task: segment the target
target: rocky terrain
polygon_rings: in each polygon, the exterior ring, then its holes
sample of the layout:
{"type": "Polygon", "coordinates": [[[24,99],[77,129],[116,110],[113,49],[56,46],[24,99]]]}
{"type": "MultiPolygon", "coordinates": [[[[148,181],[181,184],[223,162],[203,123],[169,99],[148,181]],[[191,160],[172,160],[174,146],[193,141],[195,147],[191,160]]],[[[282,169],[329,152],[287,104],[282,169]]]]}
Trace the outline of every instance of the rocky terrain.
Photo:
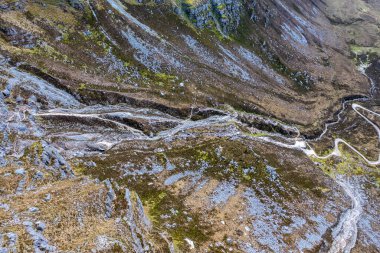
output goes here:
{"type": "Polygon", "coordinates": [[[0,8],[0,252],[353,252],[380,252],[379,192],[380,182],[379,165],[380,115],[378,86],[380,82],[380,6],[376,1],[212,0],[1,0],[0,8]]]}

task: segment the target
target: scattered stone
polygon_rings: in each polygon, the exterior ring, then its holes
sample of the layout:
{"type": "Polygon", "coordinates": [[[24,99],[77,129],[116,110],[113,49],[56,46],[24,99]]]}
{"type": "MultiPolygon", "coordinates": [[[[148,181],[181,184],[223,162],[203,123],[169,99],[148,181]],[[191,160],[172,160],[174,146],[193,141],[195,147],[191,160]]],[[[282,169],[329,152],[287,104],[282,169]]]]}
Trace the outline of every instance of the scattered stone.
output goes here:
{"type": "Polygon", "coordinates": [[[244,234],[244,232],[239,229],[235,231],[238,236],[243,236],[244,234]]]}
{"type": "Polygon", "coordinates": [[[44,174],[40,171],[37,171],[33,178],[35,180],[42,180],[44,178],[44,174]]]}
{"type": "Polygon", "coordinates": [[[116,199],[116,195],[114,191],[110,180],[108,179],[107,178],[104,182],[108,190],[106,197],[105,205],[106,213],[107,214],[105,214],[107,218],[111,218],[114,211],[114,202],[116,199]]]}
{"type": "Polygon", "coordinates": [[[124,244],[121,242],[117,240],[112,239],[105,235],[99,235],[98,237],[97,235],[96,242],[95,241],[96,248],[91,250],[93,251],[91,252],[111,252],[112,249],[117,248],[123,252],[128,252],[128,251],[124,244]]]}
{"type": "Polygon", "coordinates": [[[6,211],[9,211],[10,207],[8,204],[4,203],[0,203],[0,209],[2,209],[6,211]]]}
{"type": "Polygon", "coordinates": [[[93,161],[86,161],[84,164],[89,167],[96,167],[96,163],[93,161]]]}
{"type": "Polygon", "coordinates": [[[217,242],[216,241],[215,246],[219,248],[223,248],[224,246],[222,242],[217,242]]]}
{"type": "Polygon", "coordinates": [[[83,33],[85,36],[89,36],[93,33],[90,32],[92,31],[87,30],[83,31],[83,33]]]}
{"type": "Polygon", "coordinates": [[[0,253],[17,253],[16,245],[18,237],[17,234],[13,233],[14,232],[9,232],[4,235],[0,234],[0,253]],[[4,240],[4,237],[7,237],[7,240],[4,240]],[[3,246],[5,247],[2,247],[3,246]]]}
{"type": "Polygon", "coordinates": [[[69,4],[74,8],[78,10],[83,10],[84,8],[82,3],[78,0],[68,0],[69,4]]]}
{"type": "Polygon", "coordinates": [[[45,195],[44,200],[46,202],[50,201],[51,199],[52,198],[50,193],[49,193],[45,195]]]}
{"type": "Polygon", "coordinates": [[[33,35],[33,34],[25,30],[21,29],[17,27],[7,26],[2,26],[1,28],[0,26],[0,31],[3,35],[12,45],[16,46],[20,46],[26,48],[32,48],[36,46],[36,39],[33,35]]]}
{"type": "Polygon", "coordinates": [[[46,224],[45,223],[41,221],[37,221],[36,224],[36,228],[38,231],[42,231],[41,232],[45,230],[46,226],[46,224]]]}
{"type": "Polygon", "coordinates": [[[41,162],[46,166],[51,166],[55,169],[59,171],[61,179],[71,178],[75,176],[70,166],[60,153],[58,151],[56,148],[50,145],[45,141],[41,141],[41,145],[43,150],[41,156],[41,162]]]}
{"type": "Polygon", "coordinates": [[[188,238],[183,239],[185,240],[185,241],[189,246],[190,250],[195,249],[195,246],[193,241],[188,238]]]}
{"type": "Polygon", "coordinates": [[[89,149],[89,150],[94,151],[105,152],[107,150],[107,146],[100,143],[88,143],[87,146],[89,149]]]}
{"type": "Polygon", "coordinates": [[[34,213],[39,211],[39,208],[35,207],[31,207],[27,210],[30,210],[28,211],[34,213]]]}
{"type": "Polygon", "coordinates": [[[25,187],[27,178],[26,175],[19,181],[16,191],[16,194],[18,194],[22,193],[25,187]]]}
{"type": "Polygon", "coordinates": [[[20,175],[25,175],[26,171],[24,170],[26,169],[20,168],[16,170],[15,173],[15,174],[20,175]]]}
{"type": "Polygon", "coordinates": [[[33,223],[30,221],[24,221],[23,224],[25,227],[27,232],[31,237],[34,243],[33,242],[34,247],[34,251],[38,253],[47,252],[56,252],[57,250],[55,246],[50,245],[45,237],[43,236],[42,231],[35,230],[34,227],[33,223]]]}
{"type": "Polygon", "coordinates": [[[24,101],[23,96],[22,98],[19,94],[16,98],[16,102],[19,104],[20,104],[24,101]]]}

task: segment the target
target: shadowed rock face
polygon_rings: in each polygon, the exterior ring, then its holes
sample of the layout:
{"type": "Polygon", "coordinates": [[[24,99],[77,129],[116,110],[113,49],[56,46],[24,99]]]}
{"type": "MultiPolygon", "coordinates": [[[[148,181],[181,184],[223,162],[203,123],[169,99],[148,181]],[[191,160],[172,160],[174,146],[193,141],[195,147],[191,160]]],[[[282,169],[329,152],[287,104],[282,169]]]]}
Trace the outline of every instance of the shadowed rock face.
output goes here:
{"type": "Polygon", "coordinates": [[[21,1],[5,0],[0,7],[0,252],[293,252],[376,252],[379,248],[379,167],[365,163],[363,156],[374,162],[378,155],[378,68],[379,41],[376,33],[379,20],[379,7],[376,1],[352,0],[350,5],[336,1],[259,0],[247,1],[216,0],[182,1],[77,0],[21,1]],[[337,140],[352,145],[333,148],[337,140]],[[351,107],[353,101],[364,107],[351,107]]]}
{"type": "Polygon", "coordinates": [[[227,35],[233,32],[238,28],[243,9],[243,4],[241,1],[219,0],[215,0],[211,1],[204,1],[194,5],[189,3],[185,2],[180,3],[178,9],[175,11],[187,18],[198,28],[202,29],[207,27],[209,28],[213,27],[219,30],[222,34],[227,35]]]}

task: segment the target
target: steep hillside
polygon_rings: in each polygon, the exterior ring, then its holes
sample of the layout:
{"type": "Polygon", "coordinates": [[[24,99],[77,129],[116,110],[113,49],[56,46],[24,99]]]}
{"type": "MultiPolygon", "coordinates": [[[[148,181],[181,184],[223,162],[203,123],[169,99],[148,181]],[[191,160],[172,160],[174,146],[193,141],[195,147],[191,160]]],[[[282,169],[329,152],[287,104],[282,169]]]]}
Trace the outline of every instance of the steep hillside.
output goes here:
{"type": "Polygon", "coordinates": [[[369,85],[365,78],[356,71],[345,37],[341,37],[324,13],[326,6],[322,3],[288,2],[260,2],[220,1],[168,2],[162,1],[137,3],[132,1],[122,3],[117,0],[82,2],[57,1],[20,2],[20,9],[12,12],[12,4],[2,15],[2,48],[18,61],[23,61],[59,79],[62,84],[73,93],[79,93],[77,90],[83,82],[81,93],[86,97],[88,89],[123,92],[126,96],[177,107],[230,105],[237,109],[273,116],[281,120],[297,124],[309,130],[321,128],[322,124],[339,106],[342,98],[355,95],[364,95],[368,93],[369,85]]]}
{"type": "Polygon", "coordinates": [[[380,249],[379,196],[379,157],[380,116],[378,87],[380,80],[380,6],[376,1],[224,0],[1,0],[0,5],[0,202],[0,252],[353,252],[376,252],[380,249]]]}

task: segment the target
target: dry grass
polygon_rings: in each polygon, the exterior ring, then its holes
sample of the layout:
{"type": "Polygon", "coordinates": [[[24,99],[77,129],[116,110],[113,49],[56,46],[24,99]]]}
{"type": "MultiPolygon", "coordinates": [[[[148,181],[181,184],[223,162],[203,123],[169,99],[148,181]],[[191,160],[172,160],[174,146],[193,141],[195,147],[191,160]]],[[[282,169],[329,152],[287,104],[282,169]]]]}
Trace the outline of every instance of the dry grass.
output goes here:
{"type": "Polygon", "coordinates": [[[50,22],[57,24],[61,24],[67,26],[74,26],[78,23],[74,15],[70,12],[65,12],[59,7],[54,5],[48,4],[45,5],[47,6],[42,7],[41,4],[36,3],[32,3],[27,6],[27,10],[35,17],[50,22]]]}
{"type": "MultiPolygon", "coordinates": [[[[34,223],[41,221],[45,223],[46,227],[43,233],[49,244],[56,247],[61,251],[76,252],[89,252],[93,249],[101,250],[99,252],[114,252],[121,249],[115,242],[120,242],[127,248],[127,252],[131,252],[131,231],[129,225],[122,218],[125,213],[125,205],[120,204],[112,218],[105,218],[105,203],[108,190],[104,184],[86,177],[80,176],[73,179],[59,180],[44,170],[38,169],[45,172],[44,179],[37,182],[32,178],[38,170],[31,166],[25,166],[27,182],[26,188],[31,185],[36,187],[31,190],[25,190],[20,194],[14,194],[19,183],[24,176],[15,174],[16,167],[5,167],[0,174],[0,182],[1,188],[0,203],[9,205],[9,210],[0,207],[0,234],[11,232],[17,234],[18,239],[16,245],[18,252],[34,252],[33,238],[29,235],[23,222],[30,221],[34,223]],[[99,236],[104,236],[110,241],[105,245],[99,244],[99,236]],[[39,210],[35,212],[30,211],[30,207],[35,207],[39,210]],[[51,200],[46,200],[47,193],[51,196],[51,200]],[[16,216],[19,221],[14,221],[16,216]]],[[[144,233],[147,240],[153,241],[158,253],[167,251],[163,250],[166,244],[156,234],[144,233]]],[[[125,201],[120,195],[117,201],[125,201]]],[[[5,245],[7,245],[7,237],[5,237],[5,245]]],[[[135,203],[135,198],[131,199],[135,203]]]]}
{"type": "Polygon", "coordinates": [[[28,20],[24,14],[18,11],[12,11],[8,12],[5,12],[1,13],[1,17],[4,21],[8,22],[13,25],[21,28],[32,33],[41,34],[39,35],[44,34],[44,32],[40,27],[29,20],[28,20]]]}
{"type": "MultiPolygon", "coordinates": [[[[123,237],[121,237],[119,231],[126,229],[115,221],[117,219],[105,219],[104,201],[107,190],[105,186],[87,178],[81,177],[69,180],[57,181],[50,183],[41,184],[37,190],[33,191],[25,191],[23,194],[17,195],[13,193],[18,183],[22,176],[15,176],[12,168],[5,168],[6,173],[12,173],[10,178],[4,178],[4,172],[0,177],[0,181],[2,188],[7,189],[7,195],[3,194],[0,197],[0,203],[7,203],[10,207],[10,211],[0,210],[0,221],[1,219],[0,233],[12,232],[17,234],[19,238],[17,247],[20,251],[31,250],[33,244],[22,223],[24,221],[42,221],[46,224],[46,228],[43,233],[51,245],[57,246],[61,250],[85,252],[95,247],[96,240],[99,235],[107,235],[107,237],[123,241],[123,237]],[[14,214],[17,214],[21,222],[17,223],[13,222],[14,214]],[[36,207],[40,210],[37,212],[30,212],[29,207],[36,207]],[[44,199],[47,194],[51,194],[51,201],[45,201],[44,199]]],[[[29,170],[27,174],[32,174],[29,170]]]]}

